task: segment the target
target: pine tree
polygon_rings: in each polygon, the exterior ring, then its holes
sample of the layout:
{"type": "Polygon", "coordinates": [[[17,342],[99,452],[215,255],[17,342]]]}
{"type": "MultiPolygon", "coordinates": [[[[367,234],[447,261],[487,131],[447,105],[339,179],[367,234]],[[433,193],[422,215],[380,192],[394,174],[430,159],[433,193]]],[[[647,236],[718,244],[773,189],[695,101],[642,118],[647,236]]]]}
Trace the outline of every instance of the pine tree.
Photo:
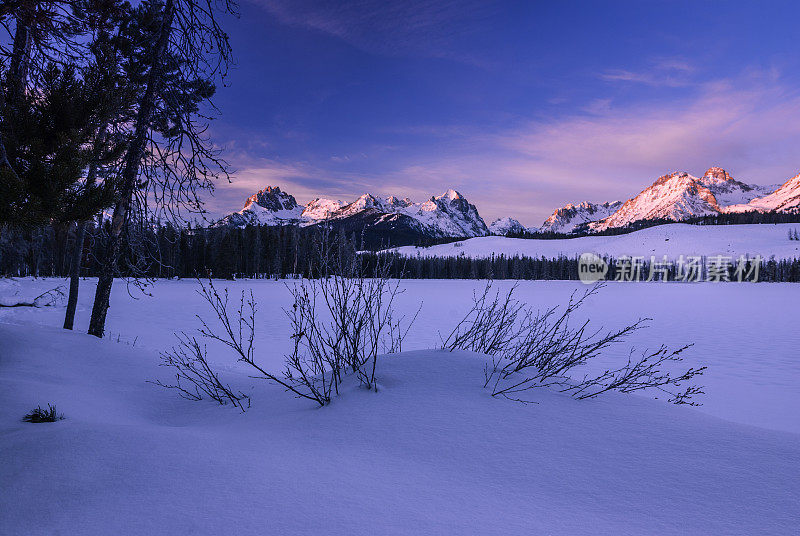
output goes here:
{"type": "Polygon", "coordinates": [[[111,230],[96,291],[88,332],[98,337],[103,335],[113,281],[123,250],[124,233],[133,224],[147,220],[150,199],[170,215],[179,217],[181,209],[201,210],[198,190],[213,188],[213,178],[220,174],[227,176],[226,167],[205,135],[205,126],[199,123],[200,107],[212,97],[215,91],[214,79],[224,72],[230,57],[228,38],[215,18],[221,4],[223,12],[232,12],[235,6],[231,1],[218,2],[206,0],[149,0],[140,5],[132,24],[144,38],[139,41],[138,60],[127,64],[133,75],[142,77],[144,90],[138,99],[131,135],[116,188],[111,230]]]}

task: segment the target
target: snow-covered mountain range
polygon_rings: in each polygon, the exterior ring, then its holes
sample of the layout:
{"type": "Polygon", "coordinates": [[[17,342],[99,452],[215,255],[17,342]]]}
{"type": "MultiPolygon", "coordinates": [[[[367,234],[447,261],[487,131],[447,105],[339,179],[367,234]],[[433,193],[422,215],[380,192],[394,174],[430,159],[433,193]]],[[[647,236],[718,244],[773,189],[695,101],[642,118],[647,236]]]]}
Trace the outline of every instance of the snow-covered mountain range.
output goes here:
{"type": "Polygon", "coordinates": [[[473,204],[453,189],[420,203],[414,203],[410,199],[391,196],[379,198],[367,193],[350,203],[330,199],[316,198],[304,206],[299,205],[294,197],[276,187],[267,187],[248,198],[243,209],[227,216],[214,225],[219,226],[228,225],[238,227],[250,225],[289,225],[310,226],[325,222],[348,229],[371,228],[417,235],[429,238],[454,237],[475,237],[489,234],[489,230],[473,204]]]}
{"type": "Polygon", "coordinates": [[[413,243],[421,238],[467,238],[480,236],[543,232],[571,233],[578,231],[598,231],[627,226],[635,222],[651,220],[683,221],[695,217],[727,213],[789,211],[800,211],[800,174],[777,186],[762,186],[748,184],[735,179],[721,167],[711,167],[700,178],[683,171],[676,171],[662,176],[634,197],[625,201],[568,204],[556,210],[540,227],[527,228],[514,218],[504,216],[487,226],[475,206],[452,188],[440,196],[433,196],[421,203],[393,196],[379,198],[367,193],[348,203],[335,199],[317,198],[304,205],[299,205],[294,197],[277,187],[268,187],[250,196],[242,209],[223,218],[215,226],[284,225],[312,226],[323,222],[353,232],[366,229],[378,238],[384,236],[395,244],[413,243]]]}
{"type": "Polygon", "coordinates": [[[575,205],[570,204],[556,211],[541,227],[542,231],[572,232],[578,230],[600,231],[611,228],[623,227],[638,221],[665,219],[679,221],[702,216],[726,213],[756,211],[763,212],[796,210],[800,205],[800,176],[794,177],[780,187],[753,185],[736,180],[721,167],[710,167],[702,177],[696,177],[684,171],[677,171],[660,177],[636,196],[626,201],[600,204],[586,203],[575,205]]]}

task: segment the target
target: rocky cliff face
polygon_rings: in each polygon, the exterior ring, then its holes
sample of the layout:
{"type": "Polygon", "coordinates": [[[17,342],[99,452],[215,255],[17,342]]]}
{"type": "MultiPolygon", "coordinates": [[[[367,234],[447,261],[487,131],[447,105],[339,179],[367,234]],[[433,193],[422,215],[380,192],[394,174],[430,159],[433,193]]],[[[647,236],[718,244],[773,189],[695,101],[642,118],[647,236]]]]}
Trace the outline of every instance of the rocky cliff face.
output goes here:
{"type": "Polygon", "coordinates": [[[610,216],[591,226],[594,230],[601,230],[611,227],[622,227],[634,222],[644,220],[667,219],[677,221],[693,217],[719,213],[720,209],[717,199],[708,187],[704,186],[698,179],[685,172],[674,172],[659,178],[649,187],[633,198],[628,200],[615,212],[610,216]]]}
{"type": "Polygon", "coordinates": [[[556,210],[543,224],[539,231],[546,232],[569,233],[574,231],[579,227],[588,223],[598,221],[611,215],[622,205],[621,201],[598,204],[588,202],[584,202],[577,204],[569,204],[556,210]]]}

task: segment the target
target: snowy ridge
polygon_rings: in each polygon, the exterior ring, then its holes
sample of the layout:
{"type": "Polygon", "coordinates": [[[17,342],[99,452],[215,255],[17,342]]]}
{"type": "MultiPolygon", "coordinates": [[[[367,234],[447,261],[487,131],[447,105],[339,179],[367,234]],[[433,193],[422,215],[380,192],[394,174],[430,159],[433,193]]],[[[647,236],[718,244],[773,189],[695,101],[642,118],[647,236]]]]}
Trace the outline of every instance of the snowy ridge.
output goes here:
{"type": "Polygon", "coordinates": [[[575,231],[578,226],[605,218],[611,215],[622,205],[622,201],[615,201],[598,204],[588,202],[584,202],[577,204],[568,204],[556,210],[543,224],[539,230],[542,232],[550,232],[567,233],[575,231]]]}
{"type": "Polygon", "coordinates": [[[800,206],[800,174],[787,181],[770,194],[750,200],[748,203],[735,205],[726,207],[726,212],[735,212],[758,211],[762,212],[777,211],[796,211],[800,206]]]}
{"type": "Polygon", "coordinates": [[[777,185],[766,186],[746,184],[735,179],[726,171],[723,168],[715,166],[711,168],[697,181],[710,190],[714,195],[720,207],[726,207],[730,205],[747,203],[756,198],[767,194],[777,188],[777,185]]]}
{"type": "Polygon", "coordinates": [[[319,198],[313,200],[303,207],[297,204],[295,198],[276,187],[268,187],[250,197],[242,210],[227,216],[214,225],[218,226],[227,225],[238,227],[253,225],[294,225],[307,226],[329,221],[341,221],[364,216],[378,216],[376,223],[398,222],[402,219],[411,220],[406,225],[412,226],[415,231],[430,237],[473,237],[489,235],[489,230],[474,205],[470,204],[461,194],[452,189],[439,196],[433,196],[423,203],[414,203],[410,199],[391,196],[379,198],[367,193],[350,203],[319,198]]]}
{"type": "Polygon", "coordinates": [[[505,236],[509,234],[514,234],[526,232],[528,230],[517,220],[510,217],[504,217],[496,220],[489,225],[490,232],[495,235],[505,236]]]}
{"type": "Polygon", "coordinates": [[[242,210],[227,216],[215,225],[228,225],[238,227],[244,227],[248,225],[281,225],[298,223],[302,218],[303,208],[299,206],[294,197],[281,191],[279,187],[268,186],[248,198],[242,210]]]}
{"type": "Polygon", "coordinates": [[[418,220],[421,224],[429,228],[438,236],[484,236],[490,233],[488,228],[478,212],[476,207],[468,202],[462,195],[453,189],[449,189],[442,196],[432,197],[427,201],[419,204],[412,204],[399,210],[418,220]]]}
{"type": "MultiPolygon", "coordinates": [[[[277,226],[282,225],[310,226],[324,222],[339,222],[353,230],[374,227],[382,232],[400,231],[431,238],[453,237],[461,238],[518,233],[528,230],[516,219],[509,217],[497,219],[488,227],[474,206],[457,191],[450,189],[440,196],[434,196],[418,204],[405,197],[389,196],[382,198],[366,193],[351,202],[322,198],[316,198],[304,206],[299,205],[294,197],[276,187],[270,186],[249,197],[242,210],[227,216],[213,225],[240,227],[251,225],[277,226]]],[[[573,233],[580,231],[596,231],[627,226],[637,221],[658,220],[682,221],[691,218],[716,214],[755,211],[763,212],[800,210],[800,174],[777,186],[764,186],[747,184],[734,178],[723,168],[713,165],[700,178],[683,171],[676,171],[660,177],[636,196],[624,202],[618,201],[600,203],[584,202],[566,205],[558,209],[538,228],[528,229],[533,232],[573,233]]]]}
{"type": "Polygon", "coordinates": [[[301,216],[302,219],[313,221],[327,219],[343,207],[344,202],[330,199],[317,198],[306,204],[302,211],[301,216]]]}
{"type": "Polygon", "coordinates": [[[591,226],[593,230],[602,230],[612,227],[622,227],[640,220],[667,219],[677,221],[693,217],[719,213],[720,209],[716,198],[711,190],[694,177],[685,172],[675,172],[659,178],[649,187],[633,198],[628,200],[615,212],[610,216],[591,226]]]}

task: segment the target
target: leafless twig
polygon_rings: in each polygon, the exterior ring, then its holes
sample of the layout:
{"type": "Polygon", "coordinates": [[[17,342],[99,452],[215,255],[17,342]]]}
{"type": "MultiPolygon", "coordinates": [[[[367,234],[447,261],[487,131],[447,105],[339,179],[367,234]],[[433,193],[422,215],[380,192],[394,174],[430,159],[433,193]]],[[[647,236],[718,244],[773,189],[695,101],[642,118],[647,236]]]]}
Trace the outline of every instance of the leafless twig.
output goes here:
{"type": "Polygon", "coordinates": [[[601,329],[591,329],[589,319],[572,326],[572,314],[601,289],[603,284],[596,285],[579,295],[573,293],[563,310],[556,307],[540,312],[513,298],[516,286],[505,293],[493,292],[490,280],[482,293],[474,296],[473,306],[442,343],[442,348],[466,350],[487,354],[492,360],[484,367],[484,387],[492,389],[492,395],[526,402],[521,393],[537,387],[553,387],[578,399],[592,398],[609,391],[631,392],[652,389],[668,393],[670,403],[700,405],[691,398],[703,392],[701,387],[683,384],[704,373],[706,367],[690,368],[676,377],[661,368],[671,362],[682,362],[682,353],[692,345],[671,349],[663,345],[654,351],[646,351],[636,358],[632,349],[624,366],[607,370],[596,376],[585,375],[580,381],[570,377],[571,372],[599,355],[611,346],[621,342],[631,334],[645,327],[649,319],[643,318],[621,329],[605,332],[601,329]]]}

